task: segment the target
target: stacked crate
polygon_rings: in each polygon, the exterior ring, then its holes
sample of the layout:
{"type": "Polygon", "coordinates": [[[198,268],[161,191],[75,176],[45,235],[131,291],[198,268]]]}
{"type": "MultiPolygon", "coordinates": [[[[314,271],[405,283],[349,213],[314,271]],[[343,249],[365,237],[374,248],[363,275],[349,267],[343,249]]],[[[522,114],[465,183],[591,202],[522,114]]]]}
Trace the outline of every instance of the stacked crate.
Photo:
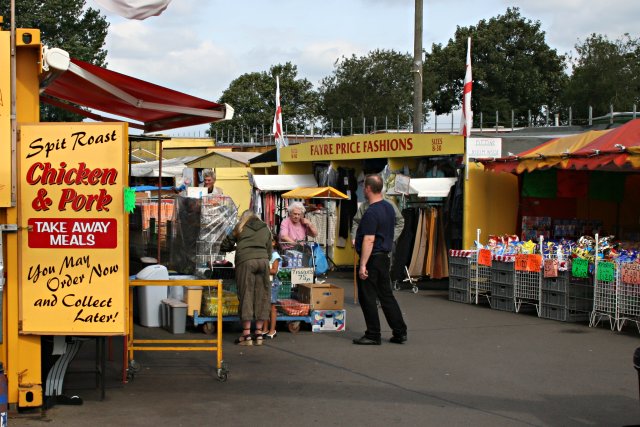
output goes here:
{"type": "Polygon", "coordinates": [[[567,322],[571,322],[588,321],[591,312],[593,308],[594,288],[590,278],[578,278],[572,277],[570,271],[558,271],[558,277],[548,278],[543,278],[542,287],[542,296],[540,317],[550,319],[567,322]]]}
{"type": "Polygon", "coordinates": [[[470,258],[468,257],[455,256],[449,255],[449,300],[451,301],[465,303],[470,303],[470,258]]]}
{"type": "Polygon", "coordinates": [[[515,262],[493,261],[491,269],[491,298],[490,303],[492,309],[515,312],[514,295],[515,267],[515,262]]]}

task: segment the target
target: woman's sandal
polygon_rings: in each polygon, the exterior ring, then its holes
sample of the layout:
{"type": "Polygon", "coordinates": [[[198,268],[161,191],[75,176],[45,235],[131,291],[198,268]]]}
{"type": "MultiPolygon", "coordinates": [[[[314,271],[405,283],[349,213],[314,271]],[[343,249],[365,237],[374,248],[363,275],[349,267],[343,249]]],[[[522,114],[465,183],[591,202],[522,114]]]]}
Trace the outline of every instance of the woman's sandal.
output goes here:
{"type": "Polygon", "coordinates": [[[272,339],[276,337],[277,333],[277,331],[274,331],[273,334],[272,334],[268,332],[263,334],[263,337],[266,339],[272,339]]]}
{"type": "Polygon", "coordinates": [[[263,340],[263,335],[259,333],[258,333],[254,335],[253,340],[256,342],[254,343],[256,346],[260,346],[263,344],[264,338],[263,340]]]}
{"type": "Polygon", "coordinates": [[[244,346],[249,346],[253,345],[253,343],[251,335],[244,335],[237,338],[236,337],[235,344],[236,344],[244,346]]]}

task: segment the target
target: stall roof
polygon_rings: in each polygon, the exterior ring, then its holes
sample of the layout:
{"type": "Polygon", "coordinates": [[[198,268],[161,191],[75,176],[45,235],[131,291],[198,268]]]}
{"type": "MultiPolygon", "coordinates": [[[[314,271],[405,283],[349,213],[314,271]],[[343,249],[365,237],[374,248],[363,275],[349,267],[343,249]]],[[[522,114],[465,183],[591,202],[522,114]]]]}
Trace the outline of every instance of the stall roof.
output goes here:
{"type": "MultiPolygon", "coordinates": [[[[419,197],[448,197],[451,187],[456,183],[456,178],[412,178],[410,181],[410,189],[409,194],[416,195],[419,197]]],[[[389,195],[397,195],[399,194],[390,189],[387,193],[389,195]]]]}
{"type": "Polygon", "coordinates": [[[300,187],[292,190],[281,195],[283,198],[302,199],[310,199],[314,198],[327,199],[349,199],[349,197],[335,188],[328,186],[330,187],[300,187]]]}
{"type": "Polygon", "coordinates": [[[45,52],[44,59],[45,67],[51,70],[41,84],[40,97],[41,101],[60,107],[99,121],[118,121],[111,118],[106,118],[78,107],[85,107],[101,112],[127,118],[142,123],[130,123],[131,127],[142,129],[146,132],[158,131],[231,119],[233,115],[233,108],[226,104],[215,103],[122,74],[73,58],[69,58],[68,53],[60,49],[50,49],[45,52]]]}
{"type": "Polygon", "coordinates": [[[300,187],[317,187],[317,183],[315,177],[312,175],[251,175],[250,177],[251,185],[262,191],[288,191],[300,187]]]}

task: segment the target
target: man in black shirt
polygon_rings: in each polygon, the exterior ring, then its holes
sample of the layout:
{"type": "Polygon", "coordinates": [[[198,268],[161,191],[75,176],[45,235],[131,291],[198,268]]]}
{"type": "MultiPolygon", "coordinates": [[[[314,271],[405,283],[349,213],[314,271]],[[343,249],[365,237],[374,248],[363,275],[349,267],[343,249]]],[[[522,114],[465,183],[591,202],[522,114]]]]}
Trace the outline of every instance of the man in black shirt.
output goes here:
{"type": "Polygon", "coordinates": [[[363,337],[353,340],[353,344],[364,345],[380,345],[381,341],[380,322],[375,298],[379,300],[386,319],[392,330],[392,336],[389,342],[401,344],[407,341],[407,328],[400,309],[391,289],[390,272],[390,253],[393,245],[395,212],[391,204],[383,199],[382,194],[383,183],[380,175],[368,175],[365,180],[364,193],[370,205],[364,214],[357,231],[355,242],[356,250],[360,257],[358,276],[358,294],[367,329],[363,337]]]}

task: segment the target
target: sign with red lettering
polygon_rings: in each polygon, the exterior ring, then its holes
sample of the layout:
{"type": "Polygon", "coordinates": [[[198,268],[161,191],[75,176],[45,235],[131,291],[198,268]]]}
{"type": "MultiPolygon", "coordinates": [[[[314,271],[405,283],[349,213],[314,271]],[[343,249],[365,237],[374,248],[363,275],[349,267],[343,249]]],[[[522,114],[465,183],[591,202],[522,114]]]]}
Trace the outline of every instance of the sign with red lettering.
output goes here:
{"type": "Polygon", "coordinates": [[[542,265],[542,258],[540,254],[517,254],[515,261],[515,270],[519,271],[536,272],[540,272],[542,265]]]}
{"type": "Polygon", "coordinates": [[[480,249],[478,253],[478,264],[481,265],[488,266],[490,267],[492,263],[491,253],[490,250],[486,249],[480,249]]]}
{"type": "Polygon", "coordinates": [[[544,270],[543,277],[548,278],[553,278],[558,277],[558,261],[555,259],[545,259],[543,264],[544,270]]]}
{"type": "Polygon", "coordinates": [[[125,306],[128,284],[128,250],[124,212],[124,189],[128,182],[126,162],[127,124],[115,123],[51,123],[21,126],[18,156],[20,177],[19,181],[21,273],[19,290],[20,310],[20,333],[55,335],[122,335],[126,332],[127,319],[125,306]]]}
{"type": "Polygon", "coordinates": [[[622,264],[621,268],[621,272],[622,282],[628,284],[636,285],[640,285],[640,264],[633,262],[635,263],[626,263],[622,264]]]}

